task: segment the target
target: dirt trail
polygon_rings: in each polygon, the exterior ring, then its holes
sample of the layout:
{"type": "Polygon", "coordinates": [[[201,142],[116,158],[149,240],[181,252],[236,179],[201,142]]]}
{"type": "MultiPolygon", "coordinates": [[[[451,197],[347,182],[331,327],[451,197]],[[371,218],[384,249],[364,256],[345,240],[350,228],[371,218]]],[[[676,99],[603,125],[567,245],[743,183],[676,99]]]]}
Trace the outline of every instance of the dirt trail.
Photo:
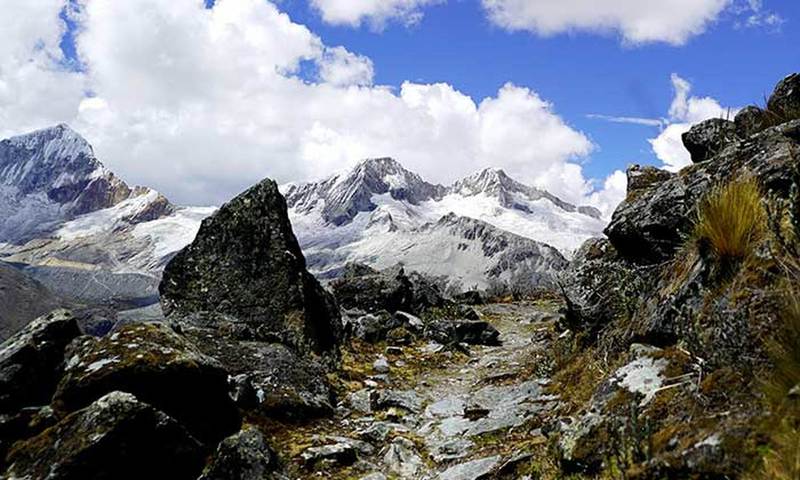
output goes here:
{"type": "Polygon", "coordinates": [[[330,478],[380,480],[386,478],[469,480],[481,478],[526,478],[526,472],[535,472],[535,453],[545,443],[540,431],[541,417],[556,406],[556,398],[546,393],[548,379],[540,377],[552,336],[552,324],[556,319],[555,306],[547,303],[487,304],[477,308],[483,319],[493,324],[501,333],[499,346],[471,346],[468,353],[447,350],[439,344],[421,343],[400,348],[383,345],[354,347],[345,366],[353,378],[347,383],[349,392],[339,405],[335,418],[299,427],[275,439],[281,454],[293,460],[290,466],[291,478],[330,478]],[[389,366],[387,373],[373,371],[373,361],[385,357],[389,366]]]}

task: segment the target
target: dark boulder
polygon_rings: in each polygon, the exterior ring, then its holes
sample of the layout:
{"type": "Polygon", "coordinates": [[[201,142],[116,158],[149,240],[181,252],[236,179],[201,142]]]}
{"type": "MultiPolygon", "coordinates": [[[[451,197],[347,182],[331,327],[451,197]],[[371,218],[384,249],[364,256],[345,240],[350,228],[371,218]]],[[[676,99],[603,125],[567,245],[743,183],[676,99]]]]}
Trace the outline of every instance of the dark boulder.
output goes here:
{"type": "Polygon", "coordinates": [[[500,345],[499,335],[499,331],[489,323],[484,321],[439,319],[430,321],[426,326],[425,333],[425,337],[445,345],[464,343],[474,345],[500,345]]]}
{"type": "Polygon", "coordinates": [[[223,440],[219,445],[210,463],[198,480],[267,480],[278,477],[274,474],[279,467],[278,459],[275,453],[269,446],[265,438],[257,429],[249,427],[223,440]]]}
{"type": "Polygon", "coordinates": [[[736,132],[736,126],[734,122],[723,119],[710,119],[695,125],[687,132],[682,135],[683,144],[690,153],[692,161],[696,163],[707,161],[719,153],[726,146],[738,139],[736,132]]]}
{"type": "Polygon", "coordinates": [[[655,167],[650,166],[630,165],[627,170],[627,192],[629,195],[644,191],[650,187],[657,187],[658,184],[671,178],[674,174],[668,171],[659,169],[655,167]]]}
{"type": "Polygon", "coordinates": [[[737,113],[734,120],[737,135],[742,138],[747,138],[766,129],[775,124],[775,118],[769,113],[756,106],[747,106],[737,113]]]}
{"type": "Polygon", "coordinates": [[[454,295],[453,299],[455,302],[467,305],[481,305],[485,303],[485,298],[483,293],[479,291],[475,290],[471,290],[454,295]]]}
{"type": "Polygon", "coordinates": [[[424,276],[415,272],[407,274],[402,266],[397,267],[378,272],[369,268],[351,266],[346,269],[346,274],[342,277],[333,281],[331,287],[338,302],[344,309],[351,310],[356,309],[371,313],[386,311],[393,313],[399,310],[418,315],[429,308],[445,305],[447,301],[434,283],[424,276]]]}
{"type": "Polygon", "coordinates": [[[69,415],[54,426],[26,441],[15,444],[8,456],[9,467],[5,478],[31,478],[57,480],[113,479],[131,480],[152,479],[196,479],[202,468],[205,454],[201,444],[171,417],[138,400],[131,393],[113,392],[95,401],[85,408],[69,415]]]}
{"type": "Polygon", "coordinates": [[[800,118],[800,74],[795,73],[788,76],[779,82],[768,101],[767,106],[768,111],[773,115],[777,117],[775,121],[784,122],[800,118]]]}
{"type": "Polygon", "coordinates": [[[63,367],[64,351],[71,341],[80,335],[77,322],[68,311],[60,310],[34,320],[0,346],[0,413],[13,412],[23,407],[48,404],[60,378],[63,367]]]}
{"type": "Polygon", "coordinates": [[[228,374],[217,361],[205,355],[183,337],[164,325],[153,323],[127,326],[105,338],[83,337],[74,341],[65,353],[66,363],[64,375],[53,398],[53,408],[60,414],[65,414],[87,406],[105,394],[117,390],[130,393],[177,419],[198,439],[210,445],[238,430],[240,423],[238,411],[229,395],[228,374]]]}
{"type": "Polygon", "coordinates": [[[335,356],[341,328],[338,309],[333,298],[306,269],[306,263],[288,219],[286,203],[273,180],[264,180],[224,205],[212,216],[204,220],[194,242],[178,253],[165,269],[160,287],[162,304],[165,314],[174,319],[186,318],[196,313],[209,312],[224,315],[240,323],[281,335],[289,346],[302,354],[311,353],[326,356],[335,356]]]}

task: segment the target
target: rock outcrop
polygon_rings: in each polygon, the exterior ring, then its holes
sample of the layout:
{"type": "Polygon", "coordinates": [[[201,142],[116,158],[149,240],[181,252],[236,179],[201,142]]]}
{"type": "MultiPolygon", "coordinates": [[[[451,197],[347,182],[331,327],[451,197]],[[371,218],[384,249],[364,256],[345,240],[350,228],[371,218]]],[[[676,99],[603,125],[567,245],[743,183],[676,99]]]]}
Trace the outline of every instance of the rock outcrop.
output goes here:
{"type": "Polygon", "coordinates": [[[169,317],[191,323],[199,316],[224,316],[232,323],[280,337],[288,346],[303,355],[310,354],[321,356],[335,355],[340,331],[340,318],[334,299],[306,269],[305,260],[288,220],[286,203],[274,181],[265,180],[224,205],[213,215],[204,221],[195,240],[177,255],[166,267],[160,287],[163,310],[169,317]]]}

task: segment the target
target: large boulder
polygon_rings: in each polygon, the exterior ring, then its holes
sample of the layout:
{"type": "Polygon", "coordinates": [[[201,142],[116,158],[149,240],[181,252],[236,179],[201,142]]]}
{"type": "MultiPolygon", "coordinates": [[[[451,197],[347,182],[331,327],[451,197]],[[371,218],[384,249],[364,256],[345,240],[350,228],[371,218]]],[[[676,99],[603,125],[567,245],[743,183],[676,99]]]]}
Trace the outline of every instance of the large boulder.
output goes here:
{"type": "Polygon", "coordinates": [[[758,107],[750,105],[744,108],[737,113],[734,119],[735,126],[737,135],[742,138],[746,138],[762,131],[776,124],[776,120],[774,116],[758,107]]]}
{"type": "Polygon", "coordinates": [[[351,264],[345,268],[344,276],[331,282],[331,287],[340,305],[347,310],[360,310],[370,313],[403,311],[418,315],[429,308],[443,306],[447,301],[436,285],[424,276],[416,272],[406,273],[402,265],[379,272],[363,265],[351,264]]]}
{"type": "Polygon", "coordinates": [[[773,93],[769,99],[767,105],[768,112],[777,117],[777,121],[785,122],[794,119],[800,118],[800,74],[795,73],[786,77],[778,83],[773,93]]]}
{"type": "Polygon", "coordinates": [[[71,341],[81,335],[75,318],[67,311],[59,310],[34,320],[0,346],[0,413],[13,412],[25,406],[45,405],[49,403],[61,375],[65,350],[71,341]]]}
{"type": "Polygon", "coordinates": [[[286,203],[273,180],[264,180],[224,205],[212,216],[204,220],[195,240],[175,256],[165,269],[160,287],[161,299],[165,314],[172,318],[191,318],[192,314],[210,312],[226,316],[236,322],[280,335],[289,346],[302,354],[309,353],[328,356],[336,352],[341,327],[338,309],[333,298],[306,269],[306,262],[289,222],[286,203]]]}
{"type": "Polygon", "coordinates": [[[131,324],[105,338],[83,337],[74,341],[65,353],[66,367],[53,399],[53,407],[58,413],[63,414],[85,407],[107,393],[118,390],[131,393],[141,400],[165,412],[179,421],[198,439],[210,445],[238,430],[240,423],[238,411],[229,395],[228,374],[217,361],[205,355],[187,340],[164,324],[131,324]]]}
{"type": "Polygon", "coordinates": [[[690,153],[692,161],[696,163],[705,161],[710,159],[720,152],[724,147],[737,140],[736,126],[734,122],[723,119],[710,119],[692,126],[690,130],[682,135],[683,144],[690,153]]]}
{"type": "Polygon", "coordinates": [[[15,479],[83,480],[88,479],[178,479],[195,480],[202,469],[205,455],[202,445],[170,416],[140,401],[133,395],[121,392],[111,392],[82,409],[67,416],[57,424],[29,440],[15,444],[8,456],[9,467],[4,478],[15,479]]]}

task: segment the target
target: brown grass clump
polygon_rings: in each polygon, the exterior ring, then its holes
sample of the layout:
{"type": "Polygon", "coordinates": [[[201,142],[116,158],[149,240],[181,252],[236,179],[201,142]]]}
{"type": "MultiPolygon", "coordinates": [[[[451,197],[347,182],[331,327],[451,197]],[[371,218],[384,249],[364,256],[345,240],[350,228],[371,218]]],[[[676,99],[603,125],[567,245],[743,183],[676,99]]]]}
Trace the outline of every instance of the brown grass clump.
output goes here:
{"type": "Polygon", "coordinates": [[[761,200],[761,191],[755,179],[736,180],[736,181],[713,188],[699,204],[694,232],[694,238],[701,252],[710,254],[719,263],[723,264],[742,260],[753,254],[755,249],[766,233],[767,215],[761,200]]]}

